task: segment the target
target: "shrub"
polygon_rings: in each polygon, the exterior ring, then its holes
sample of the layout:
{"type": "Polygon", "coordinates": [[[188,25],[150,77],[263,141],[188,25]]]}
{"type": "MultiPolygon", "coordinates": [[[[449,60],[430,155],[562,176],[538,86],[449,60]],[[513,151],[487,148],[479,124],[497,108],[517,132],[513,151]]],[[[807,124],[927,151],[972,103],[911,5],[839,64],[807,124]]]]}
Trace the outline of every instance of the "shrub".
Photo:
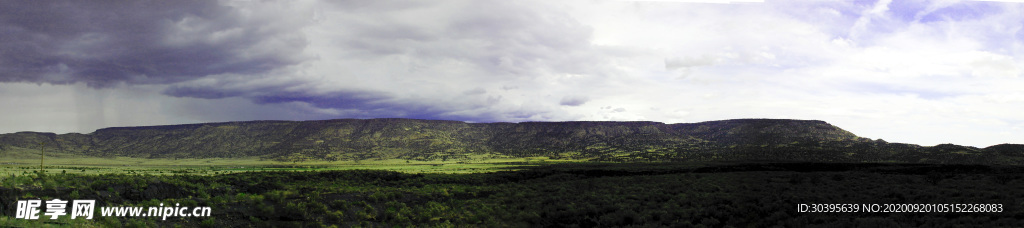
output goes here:
{"type": "Polygon", "coordinates": [[[202,221],[200,224],[201,227],[213,228],[216,227],[216,222],[214,217],[211,217],[207,219],[202,221]]]}

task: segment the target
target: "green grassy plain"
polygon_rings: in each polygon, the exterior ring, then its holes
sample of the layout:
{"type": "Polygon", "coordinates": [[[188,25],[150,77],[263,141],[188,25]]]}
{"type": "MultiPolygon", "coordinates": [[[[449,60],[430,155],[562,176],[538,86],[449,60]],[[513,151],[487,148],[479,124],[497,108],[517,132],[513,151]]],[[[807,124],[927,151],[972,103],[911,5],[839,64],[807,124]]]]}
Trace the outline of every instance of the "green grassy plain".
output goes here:
{"type": "MultiPolygon", "coordinates": [[[[208,206],[212,208],[211,217],[145,217],[101,216],[91,220],[49,219],[27,220],[0,216],[0,227],[422,227],[1019,227],[1023,218],[1024,178],[1021,167],[962,165],[829,163],[764,163],[704,165],[688,163],[565,163],[526,167],[519,171],[463,174],[412,174],[381,170],[355,170],[292,172],[246,172],[208,176],[190,175],[55,174],[0,177],[0,201],[11,202],[20,199],[97,199],[98,206],[152,207],[161,204],[180,204],[187,207],[208,206]],[[969,204],[1000,205],[1000,212],[865,212],[811,213],[798,211],[797,205],[818,203],[877,204],[969,204]]],[[[0,204],[0,211],[13,211],[12,204],[0,204]]]]}
{"type": "MultiPolygon", "coordinates": [[[[510,158],[494,158],[494,156],[484,156],[474,157],[466,160],[426,161],[395,159],[348,161],[326,161],[284,162],[253,157],[233,158],[174,159],[160,158],[156,159],[125,157],[98,157],[46,151],[43,160],[43,168],[45,173],[98,174],[138,174],[161,175],[187,174],[208,175],[258,171],[322,171],[345,170],[389,170],[407,173],[480,173],[517,170],[523,167],[570,162],[584,162],[580,160],[560,159],[550,159],[546,157],[510,158]]],[[[40,169],[40,155],[38,150],[15,150],[0,153],[0,174],[5,176],[30,174],[40,169]]]]}
{"type": "Polygon", "coordinates": [[[750,162],[638,162],[624,163],[550,159],[546,157],[512,158],[483,155],[460,160],[428,161],[393,159],[386,160],[286,162],[256,158],[174,159],[154,159],[123,157],[94,157],[46,151],[42,176],[36,172],[40,169],[39,150],[0,150],[0,203],[0,227],[429,227],[923,227],[1020,227],[1024,214],[1024,171],[1022,167],[942,164],[750,162]],[[92,219],[24,220],[8,216],[16,199],[97,199],[100,206],[155,207],[162,203],[213,207],[212,217],[177,217],[173,218],[105,216],[92,219]],[[889,204],[998,204],[1006,208],[1003,212],[859,213],[806,213],[797,211],[797,205],[818,203],[889,204]]]}

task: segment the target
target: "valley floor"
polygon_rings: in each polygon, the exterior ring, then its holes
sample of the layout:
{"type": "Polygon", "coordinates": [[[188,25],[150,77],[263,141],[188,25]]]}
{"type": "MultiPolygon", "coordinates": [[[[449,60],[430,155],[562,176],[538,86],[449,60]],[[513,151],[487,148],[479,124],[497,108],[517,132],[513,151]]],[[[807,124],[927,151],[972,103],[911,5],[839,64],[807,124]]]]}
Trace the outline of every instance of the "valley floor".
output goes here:
{"type": "MultiPolygon", "coordinates": [[[[407,173],[478,173],[515,170],[519,167],[570,162],[583,162],[579,160],[551,159],[544,157],[512,158],[494,158],[463,160],[443,160],[424,161],[400,159],[378,159],[355,161],[323,161],[289,162],[261,159],[257,157],[239,158],[172,159],[153,159],[126,157],[98,157],[78,155],[49,153],[43,160],[43,171],[52,174],[139,174],[162,175],[184,174],[209,175],[259,171],[320,171],[365,169],[376,170],[389,170],[407,173]]],[[[40,168],[40,158],[37,150],[35,154],[23,153],[18,156],[0,156],[0,176],[35,174],[40,168]]]]}
{"type": "Polygon", "coordinates": [[[407,173],[384,170],[325,170],[287,171],[255,170],[222,173],[106,174],[80,174],[74,171],[39,174],[30,172],[0,174],[0,226],[68,225],[90,227],[126,226],[131,227],[168,226],[242,227],[395,226],[463,227],[468,226],[501,227],[587,227],[602,226],[739,227],[1018,227],[1024,220],[1024,168],[1007,166],[894,164],[760,163],[567,163],[523,166],[527,163],[505,163],[507,171],[454,174],[440,173],[407,173]],[[24,220],[12,218],[17,199],[96,199],[98,206],[156,206],[161,203],[212,207],[212,216],[199,218],[97,217],[93,219],[24,220]],[[815,213],[798,211],[801,204],[1000,204],[1003,212],[841,212],[815,213]]]}

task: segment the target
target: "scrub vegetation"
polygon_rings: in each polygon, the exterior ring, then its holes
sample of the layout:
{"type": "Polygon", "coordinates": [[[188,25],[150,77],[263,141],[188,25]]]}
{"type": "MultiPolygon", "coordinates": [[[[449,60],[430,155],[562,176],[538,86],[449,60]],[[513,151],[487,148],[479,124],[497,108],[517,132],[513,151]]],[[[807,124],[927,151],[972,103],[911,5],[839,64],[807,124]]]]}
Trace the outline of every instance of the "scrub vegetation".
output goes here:
{"type": "MultiPolygon", "coordinates": [[[[460,227],[468,226],[515,227],[671,226],[677,227],[758,227],[855,226],[859,227],[964,226],[1004,227],[1019,225],[1022,214],[1024,178],[1019,167],[968,165],[922,165],[823,163],[648,163],[566,163],[525,167],[518,171],[460,174],[421,173],[415,174],[382,170],[295,171],[267,171],[209,175],[175,174],[171,175],[123,174],[82,175],[78,174],[13,175],[0,178],[0,202],[13,202],[18,199],[96,199],[100,206],[154,206],[160,203],[212,207],[212,218],[136,218],[98,217],[93,220],[18,220],[0,216],[0,224],[9,226],[66,225],[106,227],[110,226],[303,227],[336,226],[388,227],[399,226],[460,227]],[[996,203],[1004,205],[1005,211],[996,213],[800,213],[796,205],[802,203],[996,203]]],[[[12,212],[11,204],[4,204],[0,211],[12,212]]]]}

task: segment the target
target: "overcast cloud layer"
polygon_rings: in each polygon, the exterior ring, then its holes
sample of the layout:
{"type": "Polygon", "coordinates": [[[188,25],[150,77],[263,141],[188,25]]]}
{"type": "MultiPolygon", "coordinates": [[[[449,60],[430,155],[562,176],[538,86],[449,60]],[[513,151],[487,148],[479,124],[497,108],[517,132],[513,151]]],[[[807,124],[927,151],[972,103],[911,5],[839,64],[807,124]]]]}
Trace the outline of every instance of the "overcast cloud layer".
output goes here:
{"type": "Polygon", "coordinates": [[[1024,4],[981,1],[769,1],[765,3],[719,4],[648,1],[473,1],[171,1],[149,2],[62,1],[5,4],[0,10],[0,115],[0,132],[37,131],[86,133],[105,127],[271,119],[295,120],[392,117],[490,122],[593,120],[641,120],[674,123],[740,118],[821,119],[865,137],[928,145],[952,143],[982,147],[1000,143],[1024,143],[1024,81],[1021,77],[1024,60],[1024,4]]]}

